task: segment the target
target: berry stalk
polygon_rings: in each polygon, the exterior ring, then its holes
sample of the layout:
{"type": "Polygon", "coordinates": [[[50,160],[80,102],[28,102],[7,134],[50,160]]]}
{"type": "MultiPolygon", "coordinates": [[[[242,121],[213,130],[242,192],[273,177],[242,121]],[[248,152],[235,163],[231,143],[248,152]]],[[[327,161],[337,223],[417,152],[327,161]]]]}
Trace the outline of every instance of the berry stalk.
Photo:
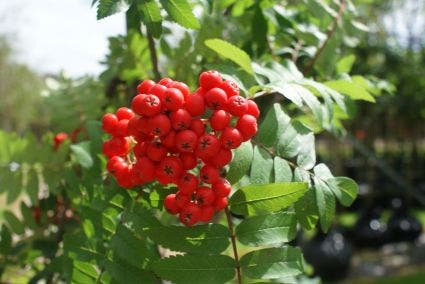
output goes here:
{"type": "Polygon", "coordinates": [[[236,266],[237,278],[239,284],[243,283],[242,282],[241,273],[240,269],[239,258],[237,249],[236,238],[234,230],[233,225],[231,218],[230,209],[229,211],[228,206],[226,206],[225,209],[225,214],[226,214],[229,231],[232,244],[234,256],[236,262],[236,266]]]}

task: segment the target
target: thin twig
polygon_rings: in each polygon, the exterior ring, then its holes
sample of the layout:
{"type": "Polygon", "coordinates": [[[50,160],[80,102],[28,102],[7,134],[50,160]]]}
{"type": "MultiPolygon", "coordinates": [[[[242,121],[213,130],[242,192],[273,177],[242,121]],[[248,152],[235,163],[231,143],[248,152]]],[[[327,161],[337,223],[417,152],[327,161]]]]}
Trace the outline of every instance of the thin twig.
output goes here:
{"type": "Polygon", "coordinates": [[[148,47],[149,45],[150,56],[153,70],[154,76],[155,81],[159,81],[161,79],[161,75],[159,71],[158,62],[157,51],[156,53],[155,43],[154,39],[152,35],[149,31],[147,31],[148,47]]]}
{"type": "Polygon", "coordinates": [[[314,65],[322,53],[330,39],[334,33],[345,9],[345,0],[340,0],[339,10],[337,15],[334,19],[329,28],[326,34],[326,38],[322,45],[318,49],[315,54],[311,61],[310,61],[304,69],[304,74],[306,75],[310,73],[314,65]]]}
{"type": "Polygon", "coordinates": [[[227,206],[225,209],[225,214],[226,214],[229,231],[233,249],[234,257],[235,257],[236,265],[237,279],[239,284],[243,283],[242,282],[241,273],[240,269],[239,258],[237,249],[235,231],[234,233],[233,224],[231,219],[231,215],[229,210],[227,206]]]}

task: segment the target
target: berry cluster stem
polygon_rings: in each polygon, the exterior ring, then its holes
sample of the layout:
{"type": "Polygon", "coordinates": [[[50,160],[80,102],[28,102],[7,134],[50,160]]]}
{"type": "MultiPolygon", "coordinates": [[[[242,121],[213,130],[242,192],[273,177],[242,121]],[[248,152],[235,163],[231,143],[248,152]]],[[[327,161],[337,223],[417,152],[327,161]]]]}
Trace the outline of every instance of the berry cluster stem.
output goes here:
{"type": "Polygon", "coordinates": [[[154,39],[152,35],[149,31],[147,31],[148,47],[149,47],[150,55],[155,81],[159,81],[161,79],[161,75],[159,71],[158,60],[154,39]]]}
{"type": "Polygon", "coordinates": [[[235,232],[234,233],[233,225],[229,208],[226,206],[225,210],[225,214],[226,214],[229,231],[232,244],[234,256],[236,262],[236,266],[237,278],[239,284],[243,283],[242,282],[241,273],[240,269],[239,258],[237,248],[235,232]]]}

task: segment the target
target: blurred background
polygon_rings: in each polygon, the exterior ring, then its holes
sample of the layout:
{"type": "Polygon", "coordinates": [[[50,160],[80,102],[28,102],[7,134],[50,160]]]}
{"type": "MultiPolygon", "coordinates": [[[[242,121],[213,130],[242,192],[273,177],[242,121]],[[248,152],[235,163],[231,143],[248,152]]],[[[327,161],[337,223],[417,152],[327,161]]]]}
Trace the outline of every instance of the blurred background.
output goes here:
{"type": "MultiPolygon", "coordinates": [[[[425,237],[423,230],[425,223],[425,3],[421,0],[396,0],[380,1],[353,1],[357,6],[357,16],[363,24],[358,28],[365,31],[358,36],[344,38],[346,58],[352,74],[367,74],[385,80],[377,83],[385,95],[376,90],[376,104],[360,103],[353,107],[354,117],[344,124],[348,134],[342,139],[323,132],[318,138],[318,155],[336,174],[349,176],[360,184],[360,196],[350,209],[340,209],[337,221],[329,234],[316,233],[299,239],[307,259],[315,268],[316,273],[325,281],[341,281],[345,283],[425,283],[425,237]]],[[[16,137],[30,135],[39,138],[45,133],[67,132],[82,135],[78,130],[88,119],[97,119],[107,108],[106,102],[126,102],[130,96],[127,88],[150,75],[151,66],[146,61],[147,42],[136,37],[126,38],[130,25],[122,13],[97,21],[95,7],[90,7],[91,1],[78,0],[0,1],[0,129],[8,133],[15,133],[16,137]]],[[[161,41],[161,48],[166,54],[168,49],[176,47],[174,56],[188,56],[185,52],[191,45],[184,42],[184,30],[179,26],[171,24],[165,27],[170,36],[168,42],[161,41]]],[[[19,191],[13,197],[1,195],[1,208],[14,208],[19,191]]],[[[181,62],[168,62],[176,70],[170,76],[185,78],[186,69],[180,66],[181,62]]],[[[301,1],[300,5],[306,5],[307,1],[301,1]]]]}

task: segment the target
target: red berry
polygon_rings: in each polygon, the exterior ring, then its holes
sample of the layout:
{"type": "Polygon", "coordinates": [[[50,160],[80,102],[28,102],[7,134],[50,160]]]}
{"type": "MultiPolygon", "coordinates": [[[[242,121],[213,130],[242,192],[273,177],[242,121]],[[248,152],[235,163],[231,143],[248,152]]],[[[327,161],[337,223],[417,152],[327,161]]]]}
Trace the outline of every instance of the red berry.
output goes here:
{"type": "Polygon", "coordinates": [[[199,221],[199,219],[201,212],[200,207],[194,204],[188,204],[187,206],[182,209],[179,215],[179,220],[184,224],[187,226],[191,226],[195,224],[195,223],[199,221]]]}
{"type": "Polygon", "coordinates": [[[157,96],[153,95],[147,95],[141,94],[143,95],[138,95],[134,97],[131,104],[133,111],[140,115],[148,116],[149,117],[153,116],[157,114],[161,111],[161,102],[159,98],[157,96]]]}
{"type": "Polygon", "coordinates": [[[247,100],[248,104],[248,107],[247,114],[249,114],[255,117],[256,118],[258,118],[260,114],[260,112],[256,103],[252,100],[247,100]]]}
{"type": "Polygon", "coordinates": [[[217,198],[216,199],[214,203],[214,208],[216,211],[220,211],[224,209],[224,207],[225,209],[228,203],[227,197],[219,197],[217,198]]]}
{"type": "Polygon", "coordinates": [[[176,132],[173,130],[171,130],[167,135],[162,138],[161,139],[162,144],[166,147],[170,149],[174,147],[175,147],[175,140],[176,132]]]}
{"type": "Polygon", "coordinates": [[[168,88],[160,84],[156,84],[149,90],[149,94],[155,95],[155,96],[159,98],[162,103],[164,96],[167,89],[168,88]]]}
{"type": "Polygon", "coordinates": [[[133,136],[138,136],[141,132],[139,128],[139,119],[141,119],[141,118],[137,116],[133,116],[129,121],[127,127],[127,131],[128,135],[133,136]]]}
{"type": "Polygon", "coordinates": [[[114,175],[118,172],[120,172],[122,171],[128,166],[123,158],[118,156],[114,156],[109,159],[107,163],[106,168],[110,174],[114,175]]]}
{"type": "Polygon", "coordinates": [[[239,88],[235,81],[229,80],[227,80],[221,83],[220,88],[224,90],[229,98],[233,96],[238,96],[239,94],[239,88]]]}
{"type": "Polygon", "coordinates": [[[243,141],[247,141],[248,140],[257,133],[258,129],[257,123],[257,119],[253,116],[248,114],[244,115],[238,119],[236,126],[237,129],[239,130],[243,137],[243,141]]]}
{"type": "Polygon", "coordinates": [[[239,130],[235,128],[230,127],[226,127],[223,131],[220,137],[220,141],[223,148],[230,149],[234,149],[238,147],[239,147],[243,140],[243,137],[239,130]]]}
{"type": "Polygon", "coordinates": [[[192,119],[192,117],[189,112],[185,109],[178,109],[178,110],[171,113],[170,118],[172,126],[175,130],[181,130],[188,129],[191,123],[192,119]]]}
{"type": "Polygon", "coordinates": [[[68,139],[68,134],[64,132],[61,132],[57,134],[54,137],[54,143],[57,144],[61,144],[64,140],[68,139]]]}
{"type": "Polygon", "coordinates": [[[199,219],[199,221],[204,222],[209,222],[211,221],[213,216],[215,212],[214,208],[211,206],[205,206],[201,207],[201,213],[199,219]]]}
{"type": "Polygon", "coordinates": [[[200,174],[199,174],[201,181],[206,182],[204,183],[212,184],[216,182],[220,177],[220,173],[218,169],[216,167],[209,165],[204,165],[200,170],[200,174]]]}
{"type": "Polygon", "coordinates": [[[123,119],[119,121],[115,130],[112,134],[113,134],[113,136],[121,137],[128,136],[128,126],[129,120],[125,119],[123,119]]]}
{"type": "Polygon", "coordinates": [[[203,134],[198,140],[198,145],[196,153],[201,157],[210,158],[217,154],[219,151],[221,146],[219,141],[216,137],[216,136],[209,134],[203,134]]]}
{"type": "Polygon", "coordinates": [[[194,131],[190,130],[184,130],[177,133],[175,138],[175,142],[177,149],[181,152],[192,152],[196,149],[198,137],[194,131]]]}
{"type": "Polygon", "coordinates": [[[167,153],[167,149],[159,142],[152,142],[147,145],[146,151],[148,158],[152,160],[153,161],[159,162],[160,161],[165,157],[167,153]]]}
{"type": "Polygon", "coordinates": [[[123,171],[116,174],[116,178],[117,182],[121,187],[126,188],[128,189],[133,187],[134,185],[131,178],[131,171],[130,167],[126,167],[123,171]]]}
{"type": "Polygon", "coordinates": [[[159,114],[153,117],[148,121],[150,129],[152,134],[158,136],[162,136],[166,135],[170,132],[171,128],[171,124],[170,119],[165,115],[163,114],[159,114]]]}
{"type": "Polygon", "coordinates": [[[108,113],[104,115],[102,119],[102,129],[106,132],[110,134],[114,132],[116,127],[117,127],[118,121],[118,119],[116,115],[114,114],[108,113]]]}
{"type": "Polygon", "coordinates": [[[194,154],[186,152],[184,153],[180,153],[180,155],[179,156],[182,162],[183,169],[188,170],[193,169],[197,164],[197,158],[194,154]]]}
{"type": "Polygon", "coordinates": [[[159,174],[170,178],[173,182],[177,181],[180,177],[183,171],[182,161],[178,158],[173,156],[168,156],[161,160],[158,167],[159,167],[159,174]]]}
{"type": "Polygon", "coordinates": [[[163,85],[163,86],[167,86],[169,83],[173,82],[173,80],[169,78],[163,78],[157,83],[163,85]]]}
{"type": "Polygon", "coordinates": [[[134,115],[133,111],[130,109],[126,107],[121,107],[116,111],[116,115],[119,121],[125,119],[130,120],[134,115]]]}
{"type": "Polygon", "coordinates": [[[247,112],[248,108],[248,103],[246,99],[240,96],[231,96],[227,101],[227,109],[232,115],[237,116],[241,116],[247,112]]]}
{"type": "Polygon", "coordinates": [[[231,185],[229,181],[224,178],[219,178],[213,185],[212,183],[212,188],[217,196],[220,197],[226,197],[230,194],[231,190],[231,185]]]}
{"type": "Polygon", "coordinates": [[[184,96],[185,97],[187,97],[189,95],[190,91],[189,87],[184,83],[182,82],[174,81],[167,84],[167,88],[174,88],[180,90],[184,96]]]}
{"type": "Polygon", "coordinates": [[[123,137],[113,137],[112,139],[108,140],[103,143],[103,152],[107,157],[120,156],[124,156],[129,152],[130,148],[130,143],[128,139],[123,137]]]}
{"type": "Polygon", "coordinates": [[[208,107],[212,109],[222,109],[225,107],[227,100],[227,95],[222,89],[218,88],[211,88],[205,95],[205,100],[208,107]]]}
{"type": "Polygon", "coordinates": [[[178,213],[180,210],[181,209],[177,206],[176,201],[175,194],[170,194],[166,196],[164,200],[164,206],[167,210],[169,213],[173,214],[173,215],[178,213]]]}
{"type": "Polygon", "coordinates": [[[133,152],[135,157],[138,159],[145,156],[146,152],[147,144],[146,142],[138,142],[133,148],[133,152]]]}
{"type": "Polygon", "coordinates": [[[228,164],[229,164],[232,159],[232,151],[228,149],[224,148],[221,148],[217,155],[216,155],[210,159],[209,159],[208,163],[218,168],[221,168],[228,164]]]}
{"type": "Polygon", "coordinates": [[[193,93],[195,94],[189,94],[186,98],[186,103],[185,107],[193,117],[200,116],[205,113],[205,101],[203,95],[202,95],[198,93],[193,93]]]}
{"type": "Polygon", "coordinates": [[[191,199],[189,195],[183,194],[182,192],[178,191],[177,192],[175,196],[176,204],[180,209],[181,209],[185,207],[189,204],[191,199]]]}
{"type": "Polygon", "coordinates": [[[217,71],[205,71],[201,73],[199,77],[199,83],[202,88],[206,90],[208,90],[212,88],[220,86],[221,82],[222,84],[222,79],[220,75],[217,71]]]}
{"type": "Polygon", "coordinates": [[[168,88],[165,93],[164,96],[163,101],[164,105],[168,110],[175,111],[183,107],[184,103],[184,96],[180,90],[175,88],[168,88]]]}
{"type": "Polygon", "coordinates": [[[207,187],[200,187],[196,190],[195,199],[197,203],[198,204],[202,206],[208,206],[213,204],[215,199],[215,194],[213,190],[211,188],[207,187]]]}
{"type": "Polygon", "coordinates": [[[198,188],[199,182],[198,178],[194,175],[190,173],[187,173],[183,174],[178,183],[178,190],[184,194],[188,195],[192,193],[198,188]]]}
{"type": "Polygon", "coordinates": [[[155,82],[151,80],[145,80],[141,82],[137,87],[138,94],[148,94],[148,92],[155,84],[155,82]]]}
{"type": "Polygon", "coordinates": [[[213,129],[218,131],[222,130],[229,125],[231,119],[231,115],[227,112],[223,110],[218,110],[214,112],[210,118],[210,124],[213,129]]]}
{"type": "Polygon", "coordinates": [[[134,168],[135,168],[137,173],[144,181],[148,182],[152,181],[155,177],[155,170],[156,168],[154,162],[153,162],[148,158],[146,157],[142,157],[137,160],[136,164],[134,164],[134,168]]]}
{"type": "Polygon", "coordinates": [[[198,136],[200,136],[204,134],[205,132],[205,126],[201,119],[193,119],[190,126],[190,130],[194,131],[197,135],[198,136]]]}

